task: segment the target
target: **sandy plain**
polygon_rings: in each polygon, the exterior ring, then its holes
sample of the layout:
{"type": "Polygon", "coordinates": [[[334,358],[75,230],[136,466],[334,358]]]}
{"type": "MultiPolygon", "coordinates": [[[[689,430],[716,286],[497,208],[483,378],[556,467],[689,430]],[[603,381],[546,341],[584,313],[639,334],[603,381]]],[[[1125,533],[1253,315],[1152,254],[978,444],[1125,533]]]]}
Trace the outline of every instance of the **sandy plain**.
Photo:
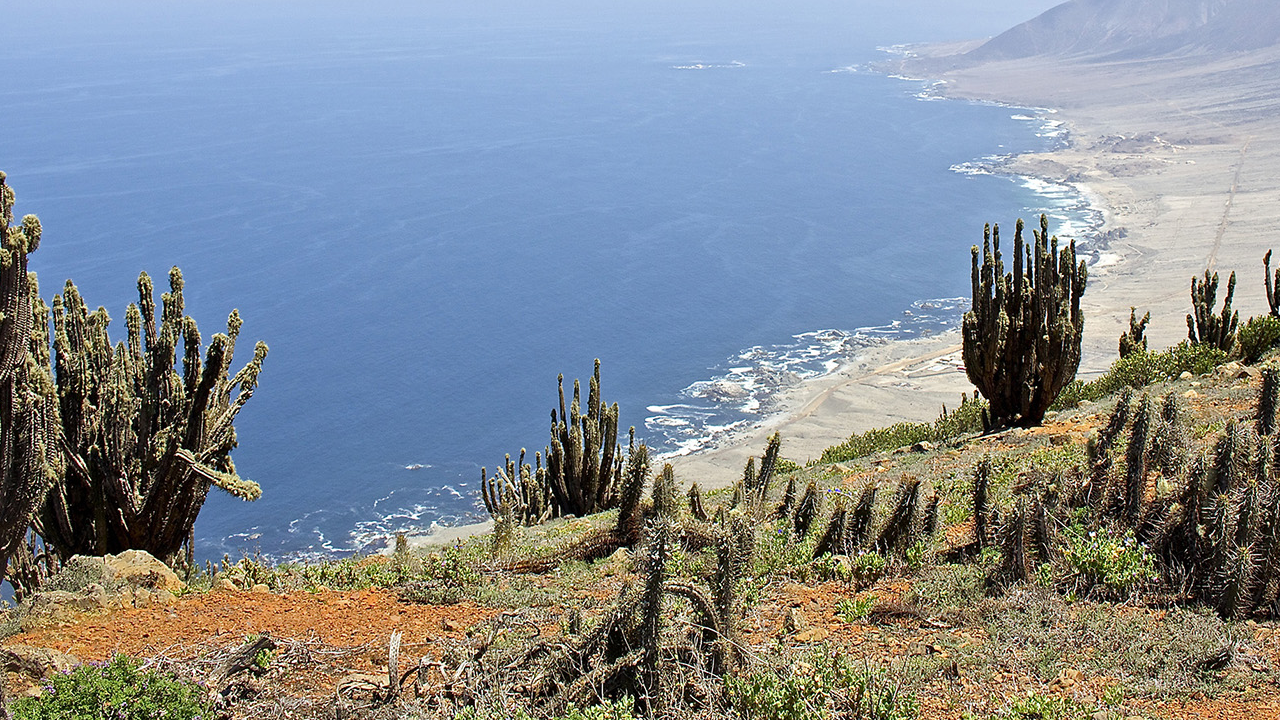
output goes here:
{"type": "MultiPolygon", "coordinates": [[[[1164,348],[1186,338],[1190,279],[1208,270],[1222,273],[1219,303],[1232,270],[1239,276],[1234,301],[1242,319],[1267,312],[1262,257],[1280,238],[1280,50],[1225,56],[1198,55],[1152,60],[1033,58],[968,67],[954,55],[970,46],[956,45],[916,47],[890,71],[945,81],[938,90],[947,97],[1047,109],[1069,127],[1069,147],[1053,152],[1018,156],[1005,161],[1000,171],[1074,185],[1104,214],[1102,260],[1090,268],[1089,287],[1083,299],[1086,327],[1080,377],[1103,372],[1117,356],[1117,339],[1127,329],[1130,306],[1152,314],[1147,333],[1152,348],[1164,348]]],[[[873,348],[849,368],[791,389],[781,402],[785,411],[720,447],[672,460],[679,478],[708,487],[726,486],[738,478],[748,457],[761,453],[770,432],[782,432],[784,457],[803,463],[857,432],[902,421],[927,421],[936,418],[943,404],[954,408],[962,393],[973,389],[961,368],[958,332],[873,348]]]]}

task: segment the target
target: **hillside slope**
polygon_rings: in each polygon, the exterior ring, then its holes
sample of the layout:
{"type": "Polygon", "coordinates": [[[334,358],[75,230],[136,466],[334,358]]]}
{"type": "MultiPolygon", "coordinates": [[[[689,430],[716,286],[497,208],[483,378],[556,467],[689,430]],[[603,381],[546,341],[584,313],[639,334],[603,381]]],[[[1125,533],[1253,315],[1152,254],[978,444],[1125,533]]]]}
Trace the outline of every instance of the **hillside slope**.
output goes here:
{"type": "Polygon", "coordinates": [[[1040,56],[1076,57],[1101,56],[1118,59],[1205,54],[1219,55],[1269,47],[1280,43],[1280,4],[1270,0],[1071,0],[999,35],[966,55],[969,61],[986,62],[1040,56]]]}

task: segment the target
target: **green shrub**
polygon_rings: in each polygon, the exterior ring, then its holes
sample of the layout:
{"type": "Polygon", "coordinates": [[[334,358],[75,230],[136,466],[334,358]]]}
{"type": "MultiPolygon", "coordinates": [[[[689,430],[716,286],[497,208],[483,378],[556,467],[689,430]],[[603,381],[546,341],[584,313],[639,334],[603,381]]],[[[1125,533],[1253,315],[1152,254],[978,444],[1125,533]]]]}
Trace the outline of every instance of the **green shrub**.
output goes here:
{"type": "Polygon", "coordinates": [[[40,697],[18,699],[12,705],[13,720],[161,720],[194,720],[211,718],[211,710],[203,689],[166,672],[154,669],[143,669],[137,661],[122,655],[117,655],[104,665],[84,665],[68,673],[53,676],[40,697]]]}
{"type": "Polygon", "coordinates": [[[866,619],[874,608],[875,601],[873,597],[856,598],[843,598],[836,606],[836,614],[843,622],[854,624],[866,619]]]}
{"type": "Polygon", "coordinates": [[[1057,563],[1040,567],[1039,579],[1044,584],[1066,589],[1080,596],[1101,593],[1108,596],[1126,597],[1158,577],[1153,556],[1135,538],[1131,530],[1117,536],[1105,527],[1089,531],[1078,525],[1072,525],[1065,532],[1066,545],[1057,563]]]}
{"type": "Polygon", "coordinates": [[[816,463],[823,464],[848,461],[883,451],[888,451],[922,442],[945,442],[965,434],[983,430],[983,414],[987,407],[986,402],[963,396],[961,405],[955,410],[950,412],[944,407],[939,417],[931,423],[914,423],[904,422],[851,435],[844,443],[827,448],[816,463]]]}
{"type": "Polygon", "coordinates": [[[1266,352],[1280,344],[1280,318],[1269,315],[1251,317],[1237,333],[1237,346],[1243,360],[1248,363],[1254,363],[1261,359],[1266,352]]]}
{"type": "Polygon", "coordinates": [[[1095,401],[1111,395],[1125,387],[1142,388],[1153,383],[1176,379],[1184,372],[1203,374],[1210,372],[1228,359],[1227,353],[1207,344],[1192,345],[1186,340],[1163,351],[1153,352],[1136,351],[1123,358],[1117,360],[1105,374],[1090,382],[1073,381],[1063,389],[1052,409],[1059,410],[1073,407],[1081,401],[1095,401]]]}
{"type": "MultiPolygon", "coordinates": [[[[1073,699],[1044,695],[1036,693],[1025,697],[1016,697],[1007,704],[1003,710],[994,715],[988,716],[986,720],[1089,720],[1093,714],[1093,709],[1073,699]]],[[[976,716],[966,713],[965,720],[976,720],[976,716]]]]}
{"type": "Polygon", "coordinates": [[[862,720],[913,720],[920,713],[915,695],[902,692],[896,684],[891,684],[883,671],[873,670],[844,655],[820,649],[803,662],[789,664],[784,668],[773,668],[725,678],[731,705],[741,717],[762,720],[823,720],[834,717],[862,720]]]}

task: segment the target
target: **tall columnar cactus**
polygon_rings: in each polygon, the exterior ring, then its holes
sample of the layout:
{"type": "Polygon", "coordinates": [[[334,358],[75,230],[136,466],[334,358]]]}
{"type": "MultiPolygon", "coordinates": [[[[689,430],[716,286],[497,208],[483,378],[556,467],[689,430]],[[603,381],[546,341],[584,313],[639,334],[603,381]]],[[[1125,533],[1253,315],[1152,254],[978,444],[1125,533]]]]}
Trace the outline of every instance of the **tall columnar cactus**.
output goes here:
{"type": "Polygon", "coordinates": [[[1273,277],[1270,263],[1272,251],[1268,250],[1264,256],[1264,280],[1270,315],[1274,317],[1280,317],[1280,268],[1277,269],[1273,277]]]}
{"type": "MultiPolygon", "coordinates": [[[[238,476],[230,455],[237,443],[234,420],[256,389],[268,346],[258,342],[251,360],[233,376],[228,374],[242,322],[237,310],[229,315],[226,334],[214,334],[202,358],[202,341],[195,321],[184,313],[182,273],[175,267],[169,273],[170,292],[163,294],[158,319],[151,279],[145,272],[138,278],[139,303],[126,309],[127,341],[112,347],[107,331],[109,318],[103,308],[90,313],[74,284],[67,282],[63,295],[53,297],[54,357],[65,473],[49,494],[35,529],[60,555],[117,553],[126,549],[142,549],[170,562],[176,559],[212,486],[248,501],[261,496],[259,485],[238,476]]],[[[42,303],[36,315],[46,317],[42,303]]]]}
{"type": "Polygon", "coordinates": [[[1124,358],[1136,352],[1145,353],[1148,348],[1148,341],[1144,336],[1145,330],[1150,319],[1150,312],[1145,313],[1140,321],[1136,316],[1136,307],[1131,307],[1131,313],[1129,321],[1129,329],[1119,337],[1119,357],[1124,358]]]}
{"type": "Polygon", "coordinates": [[[617,489],[621,481],[622,461],[617,443],[618,405],[605,405],[600,394],[600,362],[597,358],[589,388],[586,414],[581,413],[579,382],[575,380],[571,405],[566,408],[562,374],[559,379],[559,414],[552,410],[551,441],[547,456],[548,479],[561,515],[570,514],[577,516],[592,514],[618,506],[617,489]]]}
{"type": "Polygon", "coordinates": [[[1203,283],[1193,276],[1191,283],[1191,297],[1194,314],[1188,314],[1186,318],[1189,331],[1189,339],[1192,344],[1206,344],[1228,353],[1232,348],[1238,323],[1238,313],[1232,311],[1231,306],[1236,280],[1234,271],[1229,277],[1226,294],[1221,311],[1215,315],[1214,308],[1219,281],[1218,274],[1205,270],[1203,283]]]}
{"type": "Polygon", "coordinates": [[[986,227],[980,263],[979,247],[972,248],[972,281],[973,307],[963,318],[963,356],[968,377],[990,403],[990,427],[1038,425],[1062,388],[1074,378],[1079,362],[1084,319],[1079,303],[1088,279],[1085,262],[1077,263],[1074,241],[1059,252],[1057,238],[1049,236],[1046,217],[1042,215],[1034,243],[1024,247],[1021,221],[1015,226],[1013,271],[1007,274],[1000,248],[998,227],[986,227]]]}
{"type": "Polygon", "coordinates": [[[48,356],[47,333],[34,322],[33,307],[38,298],[33,275],[27,273],[27,256],[39,246],[42,226],[34,215],[26,215],[18,226],[13,225],[14,192],[5,184],[5,175],[0,172],[0,580],[5,577],[10,558],[24,547],[24,541],[33,513],[56,478],[60,463],[56,448],[57,401],[49,375],[38,359],[48,356]]]}

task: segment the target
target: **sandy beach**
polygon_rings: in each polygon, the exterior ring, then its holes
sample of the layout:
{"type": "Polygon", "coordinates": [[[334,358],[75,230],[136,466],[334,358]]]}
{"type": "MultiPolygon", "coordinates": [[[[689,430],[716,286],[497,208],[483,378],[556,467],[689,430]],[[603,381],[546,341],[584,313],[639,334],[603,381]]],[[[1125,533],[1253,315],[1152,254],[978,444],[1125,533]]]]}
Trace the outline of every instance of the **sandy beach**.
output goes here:
{"type": "MultiPolygon", "coordinates": [[[[999,171],[1073,185],[1104,213],[1102,260],[1092,267],[1085,299],[1086,327],[1081,377],[1103,372],[1117,356],[1117,340],[1127,327],[1130,307],[1152,314],[1148,334],[1152,348],[1168,347],[1186,337],[1190,279],[1208,269],[1223,273],[1220,300],[1231,270],[1239,276],[1234,303],[1243,319],[1267,312],[1261,258],[1280,236],[1280,83],[1276,79],[1280,53],[1270,51],[1210,60],[1204,57],[1151,61],[1027,59],[956,69],[949,56],[973,44],[916,48],[895,70],[906,75],[943,80],[939,92],[958,101],[977,100],[1052,110],[1069,128],[1069,147],[1050,153],[1023,155],[1006,161],[999,171]]],[[[972,388],[960,367],[957,332],[926,339],[897,342],[874,348],[852,367],[791,389],[781,404],[787,410],[724,446],[672,460],[679,477],[711,488],[736,480],[748,457],[760,453],[770,432],[782,432],[784,457],[803,463],[856,432],[904,421],[928,421],[972,388]]]]}

